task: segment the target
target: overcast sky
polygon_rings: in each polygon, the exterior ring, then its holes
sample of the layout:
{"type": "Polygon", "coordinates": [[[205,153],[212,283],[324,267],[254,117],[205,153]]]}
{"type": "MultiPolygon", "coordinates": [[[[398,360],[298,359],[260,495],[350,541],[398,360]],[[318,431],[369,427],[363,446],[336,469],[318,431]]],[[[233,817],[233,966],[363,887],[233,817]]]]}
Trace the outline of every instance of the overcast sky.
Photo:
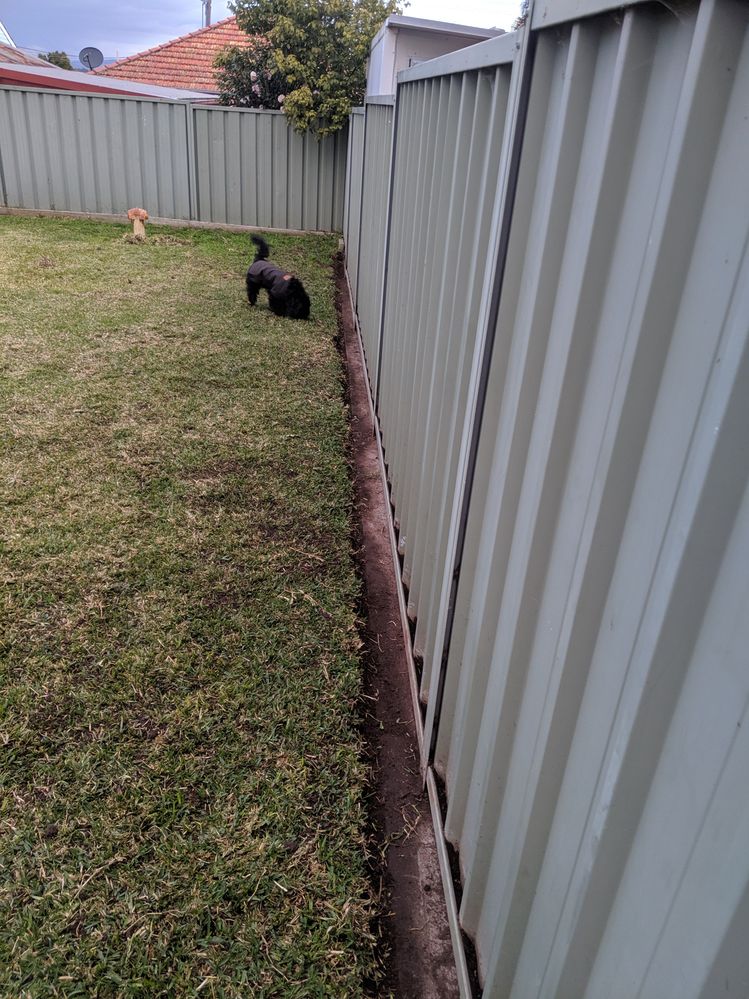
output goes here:
{"type": "MultiPolygon", "coordinates": [[[[96,46],[108,58],[123,57],[197,29],[201,26],[202,6],[199,0],[67,0],[0,0],[0,17],[18,46],[38,50],[60,49],[74,56],[85,46],[96,46]]],[[[495,26],[509,28],[517,13],[520,0],[414,0],[404,13],[410,16],[487,27],[495,26]]],[[[212,17],[214,21],[229,15],[227,0],[212,0],[212,17]]]]}

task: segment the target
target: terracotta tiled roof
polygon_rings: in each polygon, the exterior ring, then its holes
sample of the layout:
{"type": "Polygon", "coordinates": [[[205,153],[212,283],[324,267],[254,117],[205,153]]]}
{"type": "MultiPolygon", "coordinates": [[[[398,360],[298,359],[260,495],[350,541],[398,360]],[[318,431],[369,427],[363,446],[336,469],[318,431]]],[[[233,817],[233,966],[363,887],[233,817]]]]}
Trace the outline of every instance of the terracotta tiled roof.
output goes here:
{"type": "Polygon", "coordinates": [[[96,70],[98,74],[136,81],[200,91],[217,92],[217,84],[215,79],[214,60],[221,51],[229,46],[246,47],[252,44],[252,38],[237,27],[236,18],[232,16],[209,26],[96,70]]]}

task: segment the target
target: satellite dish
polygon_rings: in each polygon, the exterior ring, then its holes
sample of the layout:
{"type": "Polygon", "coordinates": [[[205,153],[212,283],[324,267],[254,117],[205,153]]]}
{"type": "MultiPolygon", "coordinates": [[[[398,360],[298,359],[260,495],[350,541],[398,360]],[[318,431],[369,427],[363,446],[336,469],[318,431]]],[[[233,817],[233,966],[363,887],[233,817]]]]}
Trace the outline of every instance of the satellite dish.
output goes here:
{"type": "Polygon", "coordinates": [[[94,47],[84,47],[79,54],[79,59],[82,65],[89,70],[93,70],[103,64],[103,55],[101,51],[94,47]]]}

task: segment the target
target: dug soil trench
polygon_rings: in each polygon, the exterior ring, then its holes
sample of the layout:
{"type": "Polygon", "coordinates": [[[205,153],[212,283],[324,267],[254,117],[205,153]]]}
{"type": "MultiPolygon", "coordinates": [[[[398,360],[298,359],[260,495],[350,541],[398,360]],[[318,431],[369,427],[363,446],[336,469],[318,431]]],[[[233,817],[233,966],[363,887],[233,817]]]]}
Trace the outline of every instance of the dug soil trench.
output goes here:
{"type": "Polygon", "coordinates": [[[401,623],[389,532],[389,510],[381,476],[365,372],[342,261],[337,258],[335,266],[337,307],[349,409],[352,471],[354,482],[360,570],[363,585],[364,647],[365,676],[363,728],[373,770],[370,815],[373,839],[381,861],[379,875],[382,879],[382,913],[380,931],[387,950],[387,979],[378,986],[378,993],[405,999],[426,999],[458,996],[458,986],[428,799],[420,777],[418,749],[410,692],[407,655],[401,623]]]}

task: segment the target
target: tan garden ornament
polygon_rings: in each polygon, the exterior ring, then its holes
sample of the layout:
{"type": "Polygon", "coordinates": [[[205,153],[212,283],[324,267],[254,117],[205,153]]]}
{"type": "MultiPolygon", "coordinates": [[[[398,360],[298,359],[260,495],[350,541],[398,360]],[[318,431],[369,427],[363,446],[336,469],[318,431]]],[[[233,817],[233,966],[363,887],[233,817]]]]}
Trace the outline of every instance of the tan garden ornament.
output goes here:
{"type": "Polygon", "coordinates": [[[131,208],[128,212],[128,219],[133,222],[133,234],[136,239],[145,239],[146,234],[145,221],[149,218],[148,213],[145,209],[139,208],[131,208]]]}

